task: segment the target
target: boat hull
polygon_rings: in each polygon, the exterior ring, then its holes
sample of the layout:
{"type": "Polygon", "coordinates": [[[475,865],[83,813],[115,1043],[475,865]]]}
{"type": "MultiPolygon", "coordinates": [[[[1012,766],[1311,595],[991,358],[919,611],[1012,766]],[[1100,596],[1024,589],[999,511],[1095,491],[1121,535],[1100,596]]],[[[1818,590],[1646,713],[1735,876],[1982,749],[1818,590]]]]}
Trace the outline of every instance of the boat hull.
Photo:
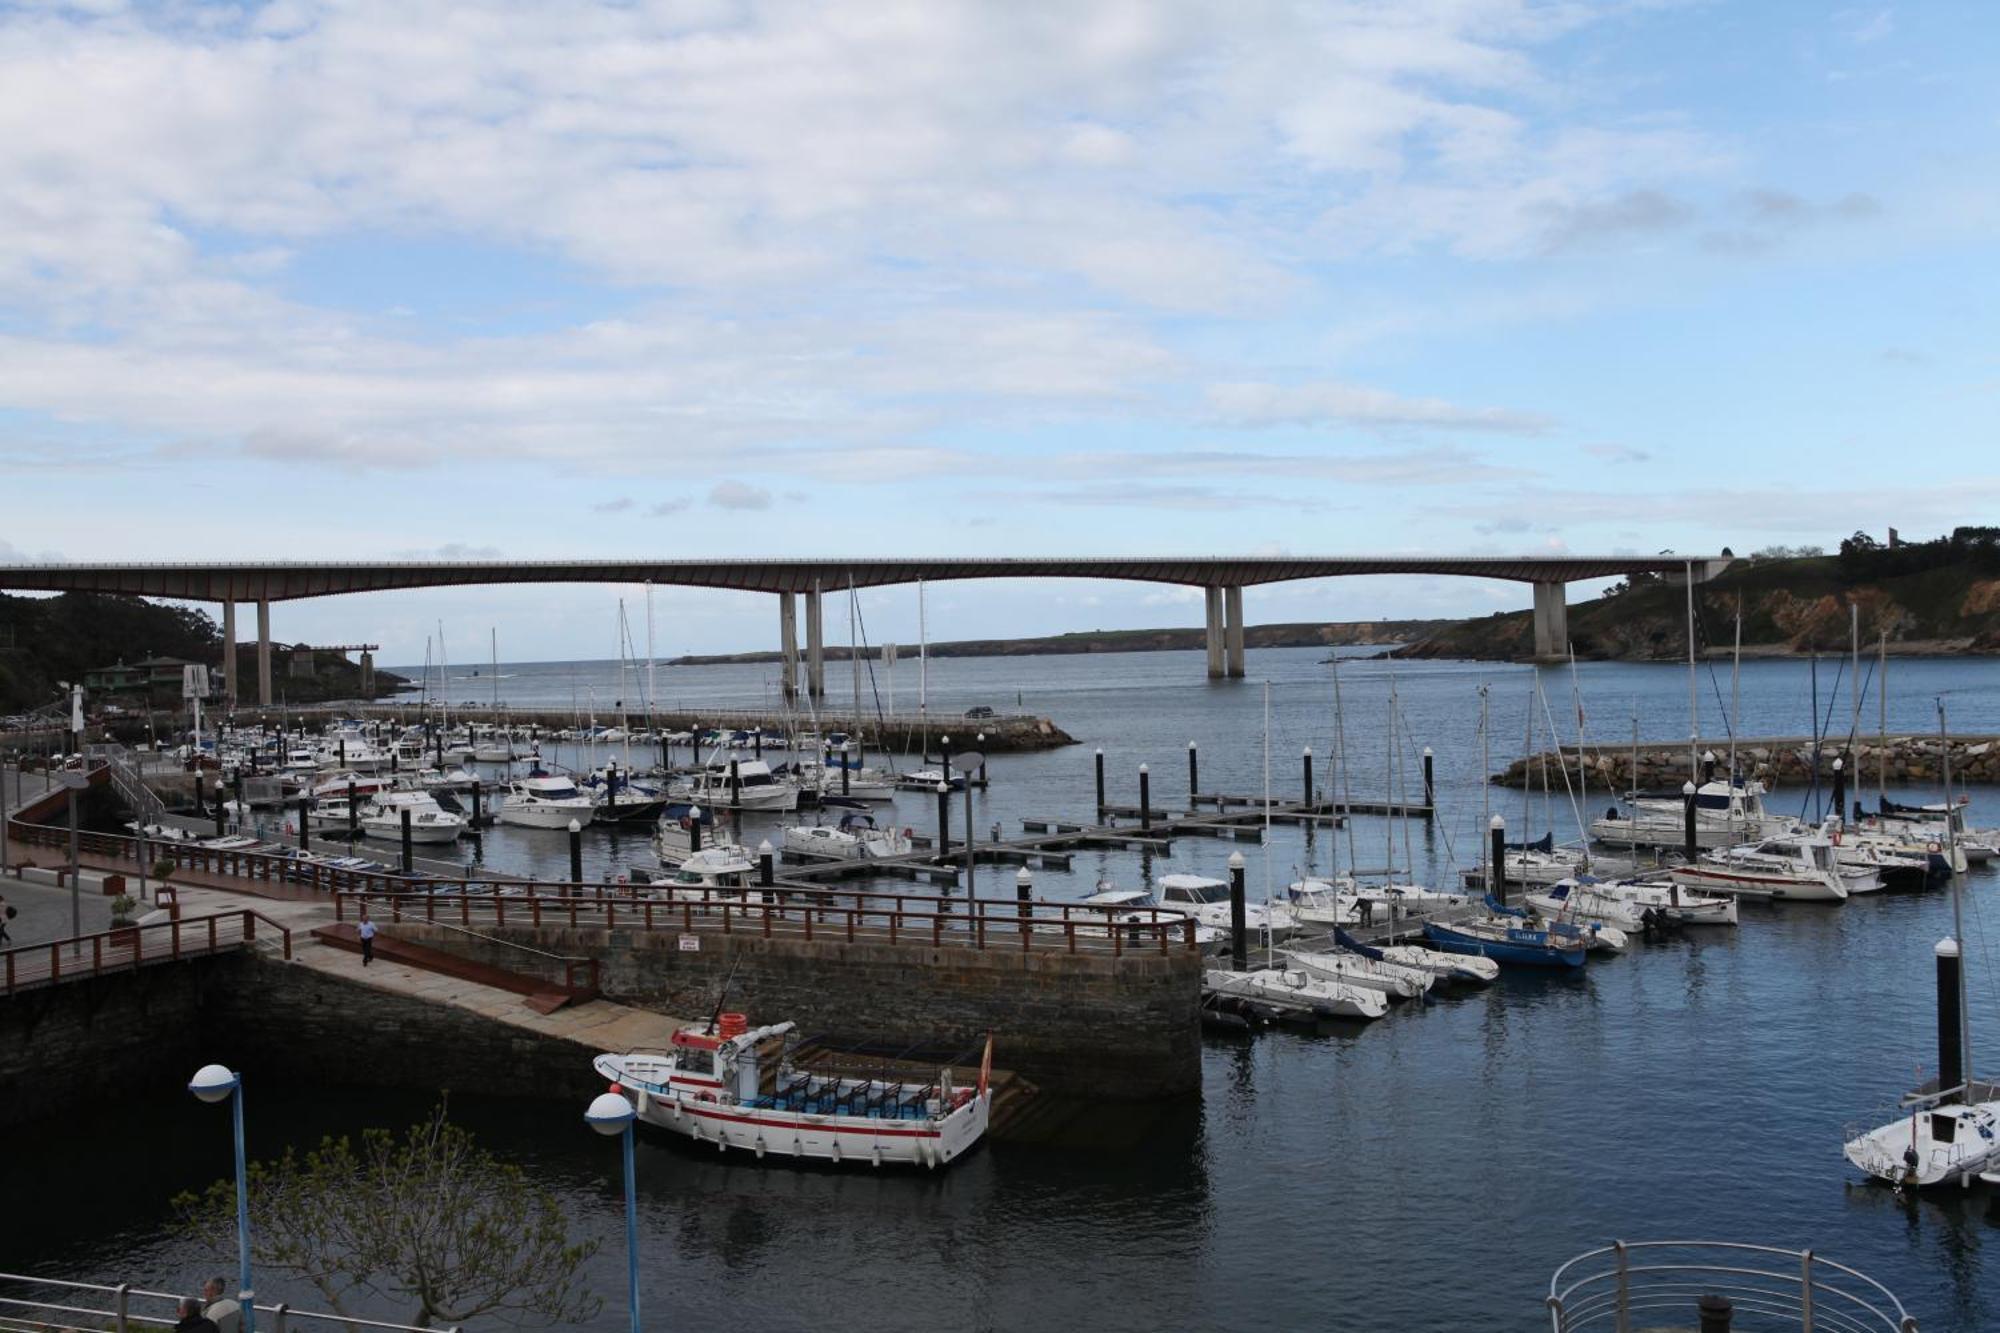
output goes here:
{"type": "Polygon", "coordinates": [[[1485,957],[1505,967],[1535,967],[1560,970],[1573,970],[1585,966],[1587,951],[1584,947],[1559,948],[1552,945],[1490,939],[1428,921],[1424,927],[1427,939],[1437,948],[1446,952],[1485,957]]]}

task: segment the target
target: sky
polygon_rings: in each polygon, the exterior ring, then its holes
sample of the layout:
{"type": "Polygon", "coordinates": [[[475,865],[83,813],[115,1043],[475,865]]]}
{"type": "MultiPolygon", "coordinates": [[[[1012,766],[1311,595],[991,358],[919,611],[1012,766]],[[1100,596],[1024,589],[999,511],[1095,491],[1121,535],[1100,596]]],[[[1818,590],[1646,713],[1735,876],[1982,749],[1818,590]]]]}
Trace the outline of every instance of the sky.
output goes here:
{"type": "MultiPolygon", "coordinates": [[[[1987,5],[1472,0],[739,3],[15,3],[0,3],[0,560],[379,559],[1069,554],[1715,552],[1992,521],[1999,494],[2000,28],[1987,5]]],[[[383,661],[418,661],[439,623],[460,644],[497,630],[513,658],[614,657],[620,587],[409,592],[280,605],[278,639],[384,643],[383,661]]],[[[927,595],[933,639],[1200,622],[1199,590],[1066,582],[941,585],[927,595]]],[[[1478,614],[1523,604],[1521,586],[1471,580],[1353,579],[1250,590],[1251,622],[1478,614]]],[[[662,653],[776,646],[772,598],[659,589],[662,653]]],[[[909,588],[866,596],[872,635],[913,640],[917,595],[909,588]]]]}

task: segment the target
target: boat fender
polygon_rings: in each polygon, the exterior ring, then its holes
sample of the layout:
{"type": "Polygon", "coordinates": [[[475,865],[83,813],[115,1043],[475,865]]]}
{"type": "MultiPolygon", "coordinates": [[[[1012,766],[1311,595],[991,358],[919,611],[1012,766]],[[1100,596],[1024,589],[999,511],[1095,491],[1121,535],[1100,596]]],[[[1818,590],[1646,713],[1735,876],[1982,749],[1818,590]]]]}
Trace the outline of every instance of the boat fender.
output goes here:
{"type": "Polygon", "coordinates": [[[755,1140],[754,1149],[754,1154],[756,1158],[760,1160],[764,1157],[766,1150],[766,1144],[763,1137],[760,1133],[755,1140]]]}
{"type": "Polygon", "coordinates": [[[879,1142],[873,1145],[871,1150],[872,1164],[878,1168],[882,1165],[883,1158],[881,1146],[879,1142]]]}
{"type": "Polygon", "coordinates": [[[642,1114],[647,1110],[650,1104],[650,1095],[644,1088],[634,1090],[634,1106],[635,1112],[642,1114]]]}
{"type": "Polygon", "coordinates": [[[699,1094],[699,1100],[705,1103],[713,1103],[717,1101],[716,1095],[712,1092],[704,1091],[699,1094]]]}
{"type": "Polygon", "coordinates": [[[840,1145],[836,1137],[831,1144],[830,1154],[832,1162],[839,1163],[842,1159],[840,1145]]]}

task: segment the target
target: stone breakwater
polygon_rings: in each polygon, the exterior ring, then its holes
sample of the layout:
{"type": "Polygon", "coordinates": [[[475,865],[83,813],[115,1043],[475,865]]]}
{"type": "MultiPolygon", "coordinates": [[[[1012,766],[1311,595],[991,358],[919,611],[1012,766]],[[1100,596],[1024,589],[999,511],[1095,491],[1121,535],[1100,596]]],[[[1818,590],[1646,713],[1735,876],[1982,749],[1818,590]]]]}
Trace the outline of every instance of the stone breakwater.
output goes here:
{"type": "MultiPolygon", "coordinates": [[[[1850,750],[1843,738],[1821,741],[1819,753],[1820,784],[1831,785],[1834,760],[1842,759],[1849,788],[1871,789],[1885,772],[1887,783],[1902,786],[1941,782],[1943,770],[1941,743],[1937,736],[1891,736],[1884,742],[1875,738],[1857,742],[1850,750]]],[[[1585,777],[1592,791],[1676,788],[1690,777],[1690,748],[1684,740],[1677,743],[1643,742],[1635,752],[1629,744],[1587,744],[1582,748],[1585,777]]],[[[1738,770],[1770,787],[1810,785],[1813,774],[1813,743],[1809,737],[1738,740],[1736,748],[1738,770]]],[[[1578,747],[1567,746],[1518,760],[1492,778],[1497,786],[1541,788],[1545,773],[1550,789],[1563,791],[1565,770],[1573,788],[1578,778],[1578,747]]],[[[2000,736],[1952,736],[1945,741],[1953,783],[2000,783],[2000,736]]],[[[1715,755],[1718,770],[1727,768],[1728,742],[1707,741],[1702,749],[1715,755]]]]}

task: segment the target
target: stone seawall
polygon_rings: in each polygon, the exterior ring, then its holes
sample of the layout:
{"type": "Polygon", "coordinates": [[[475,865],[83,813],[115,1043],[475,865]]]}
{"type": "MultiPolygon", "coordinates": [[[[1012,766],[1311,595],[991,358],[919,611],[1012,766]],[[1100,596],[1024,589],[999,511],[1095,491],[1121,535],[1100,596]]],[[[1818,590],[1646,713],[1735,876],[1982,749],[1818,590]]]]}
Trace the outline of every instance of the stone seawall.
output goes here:
{"type": "Polygon", "coordinates": [[[228,958],[199,958],[175,964],[68,982],[20,993],[0,1001],[0,1127],[11,1126],[89,1104],[105,1105],[128,1098],[134,1088],[157,1086],[177,1078],[183,1083],[208,1058],[201,1040],[200,1011],[203,996],[236,960],[228,958]]]}
{"type": "MultiPolygon", "coordinates": [[[[1128,1098],[1171,1096],[1198,1090],[1200,959],[1187,954],[1076,955],[946,947],[835,943],[702,934],[699,951],[682,951],[673,932],[511,927],[484,931],[496,941],[600,960],[604,993],[630,1004],[681,1015],[708,1015],[728,977],[727,1008],[748,1013],[752,1022],[795,1020],[801,1032],[842,1040],[963,1049],[994,1032],[997,1062],[1051,1091],[1128,1098]]],[[[504,968],[519,958],[506,946],[440,927],[398,922],[388,931],[404,938],[504,968]]]]}
{"type": "MultiPolygon", "coordinates": [[[[1939,740],[1935,736],[1891,736],[1885,745],[1874,739],[1858,742],[1850,752],[1843,737],[1820,743],[1820,783],[1831,785],[1834,759],[1843,759],[1849,788],[1872,789],[1885,758],[1889,785],[1937,784],[1943,775],[1939,740]]],[[[1689,745],[1684,741],[1676,743],[1646,742],[1637,747],[1636,781],[1631,745],[1584,745],[1584,764],[1591,789],[1676,788],[1689,778],[1689,745]]],[[[1808,785],[1811,781],[1813,748],[1809,738],[1740,740],[1736,747],[1739,771],[1771,787],[1808,785]]],[[[1989,736],[1953,736],[1947,741],[1953,783],[2000,783],[2000,738],[1989,736]]],[[[1544,766],[1551,790],[1563,791],[1565,769],[1573,788],[1577,780],[1577,747],[1571,745],[1516,761],[1492,779],[1497,785],[1542,787],[1544,766]]],[[[1716,755],[1719,768],[1727,768],[1727,741],[1707,741],[1703,748],[1716,755]]]]}

